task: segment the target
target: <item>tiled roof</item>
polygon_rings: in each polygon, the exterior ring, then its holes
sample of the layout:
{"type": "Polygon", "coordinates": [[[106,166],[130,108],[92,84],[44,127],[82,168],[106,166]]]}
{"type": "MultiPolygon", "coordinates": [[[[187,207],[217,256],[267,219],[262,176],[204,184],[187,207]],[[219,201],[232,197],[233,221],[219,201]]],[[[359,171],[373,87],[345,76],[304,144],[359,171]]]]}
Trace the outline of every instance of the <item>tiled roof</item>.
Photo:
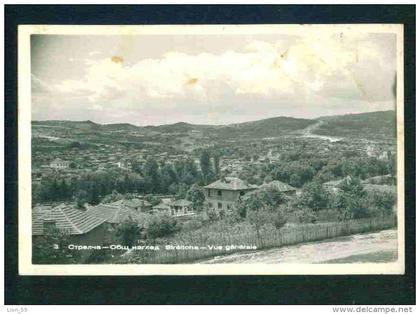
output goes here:
{"type": "Polygon", "coordinates": [[[283,182],[276,180],[275,180],[268,183],[266,183],[261,185],[260,188],[265,189],[274,189],[279,192],[284,192],[296,190],[297,189],[283,182]]]}
{"type": "Polygon", "coordinates": [[[132,208],[125,206],[122,202],[118,201],[117,202],[106,204],[100,204],[96,206],[89,208],[88,213],[92,215],[100,217],[106,220],[106,222],[116,224],[121,223],[130,219],[140,222],[141,218],[141,214],[136,210],[132,208]]]}
{"type": "Polygon", "coordinates": [[[173,201],[168,205],[177,206],[191,206],[192,204],[193,203],[189,201],[184,199],[180,199],[178,200],[173,201]]]}
{"type": "Polygon", "coordinates": [[[166,203],[160,203],[160,204],[153,206],[153,209],[161,210],[165,210],[170,208],[168,204],[166,203]]]}
{"type": "Polygon", "coordinates": [[[364,189],[369,192],[375,192],[375,191],[392,193],[396,194],[397,192],[397,187],[394,185],[387,185],[369,184],[364,184],[364,189]]]}
{"type": "Polygon", "coordinates": [[[41,211],[35,211],[33,208],[32,213],[32,234],[35,235],[42,235],[43,233],[43,222],[41,219],[41,218],[45,213],[41,211]]]}
{"type": "Polygon", "coordinates": [[[246,190],[255,189],[255,187],[238,178],[234,177],[226,177],[226,178],[218,180],[204,187],[210,189],[233,190],[246,190]]]}
{"type": "Polygon", "coordinates": [[[130,207],[134,208],[139,207],[143,208],[146,207],[150,207],[151,205],[148,201],[134,198],[135,199],[130,199],[126,200],[126,199],[118,201],[119,202],[124,205],[130,207]]]}
{"type": "Polygon", "coordinates": [[[337,187],[343,182],[348,182],[352,180],[350,176],[348,176],[346,177],[341,179],[329,181],[322,184],[325,186],[333,187],[337,187]]]}
{"type": "Polygon", "coordinates": [[[55,226],[62,232],[71,235],[84,234],[90,231],[105,222],[104,218],[92,215],[87,212],[82,211],[68,205],[62,204],[48,211],[42,212],[38,211],[34,211],[32,215],[32,231],[33,235],[42,235],[44,232],[43,227],[45,222],[55,222],[55,226]]]}
{"type": "Polygon", "coordinates": [[[120,207],[111,205],[109,204],[98,204],[98,205],[90,207],[89,208],[87,212],[91,215],[102,218],[103,219],[108,222],[114,218],[114,217],[119,210],[120,207]]]}

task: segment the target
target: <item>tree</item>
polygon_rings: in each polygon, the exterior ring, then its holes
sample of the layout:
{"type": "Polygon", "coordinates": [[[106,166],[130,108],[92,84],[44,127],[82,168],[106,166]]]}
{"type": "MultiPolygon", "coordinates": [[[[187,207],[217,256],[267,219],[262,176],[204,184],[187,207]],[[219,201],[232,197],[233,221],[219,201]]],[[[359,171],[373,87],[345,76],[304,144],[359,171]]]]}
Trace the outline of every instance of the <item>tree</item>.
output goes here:
{"type": "Polygon", "coordinates": [[[128,220],[118,225],[116,232],[116,236],[120,239],[121,243],[126,246],[133,246],[140,235],[141,229],[138,224],[130,218],[128,220]]]}
{"type": "Polygon", "coordinates": [[[175,197],[177,199],[183,199],[185,198],[188,191],[188,185],[183,183],[179,184],[178,183],[175,197]]]}
{"type": "Polygon", "coordinates": [[[204,189],[196,184],[193,184],[187,192],[185,198],[190,201],[192,202],[192,206],[194,210],[201,210],[205,199],[204,189]]]}
{"type": "Polygon", "coordinates": [[[268,217],[266,212],[262,210],[252,210],[247,213],[247,219],[250,224],[254,227],[257,235],[258,242],[261,244],[262,242],[262,238],[260,232],[262,226],[270,221],[270,218],[268,217]]]}
{"type": "Polygon", "coordinates": [[[143,169],[142,164],[140,161],[134,159],[132,160],[131,161],[131,169],[132,171],[137,173],[142,174],[143,169]]]}
{"type": "Polygon", "coordinates": [[[340,210],[341,219],[346,220],[354,218],[355,219],[369,217],[369,210],[368,210],[365,198],[366,196],[366,192],[360,180],[356,178],[348,177],[338,186],[341,190],[337,197],[337,204],[340,210]]]}
{"type": "Polygon", "coordinates": [[[281,229],[287,222],[287,220],[286,215],[284,210],[280,210],[272,214],[271,221],[275,227],[277,229],[281,229]]]}
{"type": "Polygon", "coordinates": [[[317,217],[314,211],[310,208],[301,208],[296,211],[297,217],[300,223],[315,223],[317,219],[317,217]]]}
{"type": "Polygon", "coordinates": [[[153,206],[158,205],[161,201],[161,199],[159,197],[151,195],[147,195],[143,198],[151,204],[151,206],[153,206]]]}
{"type": "Polygon", "coordinates": [[[390,192],[386,191],[372,191],[367,194],[367,203],[372,212],[373,215],[383,216],[387,216],[393,214],[393,209],[396,203],[396,197],[395,193],[390,192]]]}
{"type": "Polygon", "coordinates": [[[147,238],[151,239],[155,239],[160,238],[171,235],[176,232],[180,230],[180,227],[175,219],[166,215],[161,215],[163,216],[156,216],[153,221],[151,221],[146,229],[146,232],[147,238]]]}
{"type": "Polygon", "coordinates": [[[90,188],[88,192],[88,202],[91,204],[95,205],[99,203],[101,198],[99,190],[99,185],[94,182],[92,182],[90,186],[90,188]]]}
{"type": "Polygon", "coordinates": [[[164,164],[161,170],[161,183],[162,192],[166,193],[167,192],[168,192],[170,187],[172,184],[176,184],[178,181],[177,175],[172,164],[165,163],[167,164],[164,164]]]}
{"type": "Polygon", "coordinates": [[[235,206],[237,210],[240,217],[242,218],[246,218],[249,213],[253,211],[257,211],[264,208],[265,204],[262,197],[257,193],[253,192],[255,193],[250,193],[244,197],[239,199],[236,203],[235,206]]]}
{"type": "Polygon", "coordinates": [[[298,204],[302,207],[308,207],[314,210],[324,209],[329,207],[330,199],[330,193],[323,187],[321,183],[314,181],[307,184],[303,187],[302,193],[298,200],[298,204]]]}
{"type": "Polygon", "coordinates": [[[392,176],[395,176],[396,174],[396,157],[395,155],[388,152],[388,163],[387,165],[389,174],[392,176]]]}
{"type": "Polygon", "coordinates": [[[144,173],[146,177],[146,181],[148,182],[147,190],[151,192],[155,193],[159,192],[160,186],[160,180],[159,167],[157,161],[152,157],[148,157],[144,167],[144,173]]]}
{"type": "Polygon", "coordinates": [[[261,244],[261,239],[260,230],[263,225],[268,224],[272,224],[278,229],[282,228],[287,223],[285,212],[280,206],[284,200],[283,196],[275,190],[269,190],[261,190],[250,193],[241,198],[236,202],[236,206],[238,214],[241,218],[245,218],[255,228],[258,240],[261,244]]]}
{"type": "Polygon", "coordinates": [[[80,254],[74,250],[70,250],[68,247],[71,242],[69,236],[63,233],[57,228],[54,226],[50,226],[52,227],[46,228],[44,235],[33,241],[33,264],[67,264],[78,263],[80,259],[80,254]]]}
{"type": "Polygon", "coordinates": [[[237,201],[235,206],[237,210],[240,217],[245,218],[248,212],[258,210],[263,210],[273,212],[280,208],[278,207],[286,201],[283,195],[274,189],[264,189],[249,193],[244,196],[237,201]]]}
{"type": "Polygon", "coordinates": [[[106,195],[102,200],[103,203],[111,203],[120,200],[124,198],[123,195],[114,190],[111,194],[106,195]]]}
{"type": "Polygon", "coordinates": [[[85,205],[88,201],[88,196],[87,192],[83,190],[79,190],[75,196],[75,199],[76,207],[80,209],[84,208],[85,205]]]}
{"type": "Polygon", "coordinates": [[[220,171],[220,154],[219,152],[216,152],[213,154],[213,158],[214,172],[217,176],[218,175],[220,171]]]}
{"type": "Polygon", "coordinates": [[[206,150],[204,150],[201,155],[200,158],[200,164],[201,170],[203,177],[205,183],[206,183],[211,173],[211,166],[210,155],[208,151],[206,150]]]}
{"type": "Polygon", "coordinates": [[[273,225],[277,229],[281,229],[287,222],[287,220],[284,211],[281,210],[274,212],[267,211],[263,209],[253,210],[247,213],[247,218],[248,222],[255,228],[259,244],[262,244],[261,229],[264,225],[273,225]]]}

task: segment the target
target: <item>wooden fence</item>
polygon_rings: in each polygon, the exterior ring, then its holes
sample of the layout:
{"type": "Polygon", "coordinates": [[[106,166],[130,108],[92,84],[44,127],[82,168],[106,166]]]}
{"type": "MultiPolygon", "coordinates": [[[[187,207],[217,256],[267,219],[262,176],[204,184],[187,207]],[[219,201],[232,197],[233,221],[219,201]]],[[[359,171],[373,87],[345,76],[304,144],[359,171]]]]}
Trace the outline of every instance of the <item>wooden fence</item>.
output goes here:
{"type": "Polygon", "coordinates": [[[272,228],[261,229],[258,236],[256,231],[248,229],[243,232],[229,233],[229,229],[225,232],[218,234],[217,238],[210,239],[204,235],[192,232],[183,234],[182,239],[173,239],[172,243],[165,242],[160,244],[160,250],[151,252],[130,252],[129,259],[131,263],[164,264],[187,263],[212,257],[247,250],[242,248],[234,248],[227,251],[225,246],[238,246],[243,245],[250,246],[254,246],[258,249],[266,249],[326,239],[355,234],[387,229],[392,228],[396,226],[396,219],[394,216],[386,217],[353,220],[342,222],[336,222],[296,225],[285,227],[279,230],[272,228]],[[180,249],[166,250],[165,245],[181,246],[180,249]],[[223,250],[208,249],[208,246],[222,246],[223,250]],[[185,246],[192,247],[196,246],[200,249],[184,249],[185,246]]]}

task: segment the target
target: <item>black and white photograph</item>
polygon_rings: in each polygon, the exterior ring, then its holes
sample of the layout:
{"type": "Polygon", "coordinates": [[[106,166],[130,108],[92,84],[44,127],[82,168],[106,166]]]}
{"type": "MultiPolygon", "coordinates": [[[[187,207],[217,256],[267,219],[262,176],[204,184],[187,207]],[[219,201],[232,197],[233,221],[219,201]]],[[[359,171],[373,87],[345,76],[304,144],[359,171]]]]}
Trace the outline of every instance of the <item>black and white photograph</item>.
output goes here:
{"type": "Polygon", "coordinates": [[[20,270],[25,274],[112,273],[159,273],[172,274],[205,273],[362,274],[404,274],[404,175],[403,58],[401,25],[368,25],[126,26],[22,26],[19,33],[22,44],[19,48],[19,128],[28,136],[20,138],[19,159],[20,165],[19,232],[20,270]]]}

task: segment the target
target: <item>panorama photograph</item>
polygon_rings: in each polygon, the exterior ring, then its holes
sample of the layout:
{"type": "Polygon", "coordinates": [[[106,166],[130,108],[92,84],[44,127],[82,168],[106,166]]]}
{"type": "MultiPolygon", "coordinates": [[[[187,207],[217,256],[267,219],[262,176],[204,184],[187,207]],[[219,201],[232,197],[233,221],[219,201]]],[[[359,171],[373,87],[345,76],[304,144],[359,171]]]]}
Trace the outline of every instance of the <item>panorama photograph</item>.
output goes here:
{"type": "Polygon", "coordinates": [[[397,221],[397,149],[396,124],[397,50],[396,33],[340,31],[260,34],[186,34],[72,35],[34,34],[30,41],[31,68],[32,264],[297,264],[390,263],[398,260],[397,221]]]}

